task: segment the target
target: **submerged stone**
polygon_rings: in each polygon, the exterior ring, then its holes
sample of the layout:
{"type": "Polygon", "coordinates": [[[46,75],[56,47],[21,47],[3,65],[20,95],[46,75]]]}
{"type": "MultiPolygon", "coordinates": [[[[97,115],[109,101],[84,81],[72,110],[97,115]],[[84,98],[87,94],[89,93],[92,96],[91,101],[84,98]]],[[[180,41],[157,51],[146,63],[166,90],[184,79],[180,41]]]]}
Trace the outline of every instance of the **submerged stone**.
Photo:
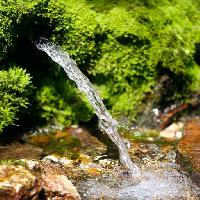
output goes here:
{"type": "Polygon", "coordinates": [[[63,156],[73,160],[79,158],[81,155],[81,153],[88,154],[92,156],[94,156],[101,155],[106,153],[107,149],[106,145],[98,140],[97,138],[93,136],[84,128],[77,127],[75,128],[71,126],[71,127],[66,128],[63,130],[55,130],[49,133],[40,133],[30,134],[25,136],[24,139],[29,144],[37,146],[42,149],[46,155],[51,155],[53,154],[59,156],[63,156]]]}
{"type": "Polygon", "coordinates": [[[46,156],[47,155],[52,154],[63,155],[67,156],[69,158],[77,158],[79,155],[79,153],[81,145],[81,141],[77,138],[69,133],[67,130],[62,130],[64,131],[55,131],[48,133],[44,133],[30,134],[25,136],[24,139],[26,142],[32,145],[37,146],[40,148],[42,148],[46,156]]]}

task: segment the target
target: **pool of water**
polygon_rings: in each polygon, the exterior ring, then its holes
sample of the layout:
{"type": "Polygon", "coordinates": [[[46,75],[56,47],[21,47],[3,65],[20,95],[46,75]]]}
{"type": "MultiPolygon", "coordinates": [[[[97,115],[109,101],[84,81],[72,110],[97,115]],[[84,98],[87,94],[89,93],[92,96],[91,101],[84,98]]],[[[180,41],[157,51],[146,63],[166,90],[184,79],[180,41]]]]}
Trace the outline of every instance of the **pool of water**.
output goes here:
{"type": "Polygon", "coordinates": [[[92,178],[87,180],[81,181],[77,184],[78,190],[82,196],[82,198],[86,200],[91,199],[112,199],[127,200],[131,199],[140,200],[162,200],[178,200],[178,199],[182,200],[186,199],[191,200],[198,200],[200,196],[200,191],[198,187],[187,177],[187,175],[180,171],[180,167],[175,163],[165,163],[159,162],[155,164],[146,164],[147,166],[143,166],[142,173],[140,179],[134,179],[125,171],[119,167],[114,167],[110,173],[104,174],[96,178],[92,178]]]}

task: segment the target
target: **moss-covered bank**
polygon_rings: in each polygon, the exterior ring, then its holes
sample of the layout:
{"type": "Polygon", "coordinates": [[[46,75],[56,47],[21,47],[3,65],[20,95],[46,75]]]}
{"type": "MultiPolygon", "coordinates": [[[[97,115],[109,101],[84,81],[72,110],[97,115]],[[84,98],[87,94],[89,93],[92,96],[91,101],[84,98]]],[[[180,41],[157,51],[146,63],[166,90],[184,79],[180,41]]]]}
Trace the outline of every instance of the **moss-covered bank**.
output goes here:
{"type": "MultiPolygon", "coordinates": [[[[121,114],[128,115],[134,118],[138,112],[142,111],[147,101],[153,101],[165,107],[171,103],[188,101],[193,93],[199,93],[199,84],[200,70],[198,64],[198,52],[196,48],[200,40],[200,30],[199,13],[200,5],[196,0],[143,0],[131,1],[123,0],[117,1],[113,0],[108,2],[103,0],[26,0],[0,0],[0,64],[1,70],[13,70],[17,74],[19,69],[12,67],[17,65],[26,70],[32,78],[32,89],[29,89],[29,99],[24,92],[18,92],[19,98],[19,104],[30,105],[26,113],[18,115],[14,110],[20,109],[18,105],[5,103],[4,96],[13,95],[13,91],[3,90],[0,99],[1,116],[6,120],[0,126],[0,130],[13,123],[15,119],[31,119],[35,125],[41,122],[48,122],[65,125],[76,122],[89,120],[93,115],[92,110],[85,99],[76,89],[73,83],[67,79],[63,71],[42,53],[35,48],[32,41],[41,36],[46,37],[60,45],[64,49],[68,51],[81,69],[97,87],[107,106],[115,116],[121,114]],[[5,110],[9,106],[12,110],[5,110]]],[[[14,85],[19,84],[12,81],[16,77],[11,77],[9,81],[14,85]]],[[[28,75],[23,73],[21,78],[26,80],[28,75]]],[[[23,90],[31,82],[23,83],[23,90]]]]}

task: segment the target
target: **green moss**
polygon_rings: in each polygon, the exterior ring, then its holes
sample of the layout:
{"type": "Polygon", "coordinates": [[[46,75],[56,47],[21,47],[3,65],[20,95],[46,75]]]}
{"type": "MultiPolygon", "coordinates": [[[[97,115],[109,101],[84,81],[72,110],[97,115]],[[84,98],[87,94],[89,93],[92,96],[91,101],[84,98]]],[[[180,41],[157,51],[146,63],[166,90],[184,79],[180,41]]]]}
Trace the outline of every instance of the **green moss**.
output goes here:
{"type": "Polygon", "coordinates": [[[147,130],[145,131],[135,131],[127,132],[123,135],[126,135],[124,136],[132,140],[142,142],[142,141],[145,142],[149,142],[148,138],[149,140],[149,138],[153,138],[153,142],[157,141],[158,139],[159,141],[159,132],[156,130],[147,130]]]}
{"type": "Polygon", "coordinates": [[[36,100],[41,113],[41,117],[48,122],[59,125],[64,126],[68,126],[72,123],[77,123],[80,121],[88,121],[93,114],[92,108],[91,107],[84,96],[80,94],[71,82],[66,77],[58,76],[55,81],[47,77],[43,82],[41,88],[37,90],[36,96],[36,100]]]}
{"type": "Polygon", "coordinates": [[[27,166],[26,162],[19,160],[0,160],[0,165],[20,165],[26,167],[27,166]]]}
{"type": "Polygon", "coordinates": [[[16,0],[0,0],[0,49],[0,59],[5,56],[5,55],[9,49],[15,45],[16,45],[16,40],[19,34],[17,30],[17,28],[22,21],[23,16],[25,15],[29,15],[32,10],[33,10],[35,5],[40,1],[38,0],[29,0],[25,1],[21,0],[14,1],[16,0]]]}
{"type": "MultiPolygon", "coordinates": [[[[194,61],[195,44],[200,42],[199,2],[192,0],[160,0],[139,0],[135,1],[121,0],[117,1],[93,0],[80,0],[76,1],[70,0],[30,0],[26,1],[0,0],[0,60],[6,67],[11,63],[16,63],[25,68],[31,73],[36,90],[30,101],[34,101],[34,108],[32,112],[37,113],[37,118],[52,123],[66,125],[83,121],[88,121],[94,114],[88,103],[67,78],[62,70],[29,43],[39,36],[46,36],[52,41],[58,44],[71,55],[81,69],[97,87],[104,99],[106,105],[115,117],[125,115],[133,119],[145,108],[147,101],[151,100],[162,108],[172,103],[188,101],[193,93],[199,93],[199,67],[194,61]],[[164,80],[160,88],[160,80],[164,80]],[[20,53],[24,55],[20,57],[20,53]]],[[[8,126],[13,121],[8,118],[2,127],[8,126]]],[[[14,111],[12,119],[17,117],[14,111]]]]}
{"type": "Polygon", "coordinates": [[[41,147],[44,151],[44,153],[48,155],[51,154],[63,155],[71,159],[76,159],[79,155],[80,153],[81,141],[74,136],[71,135],[66,131],[61,132],[57,131],[59,132],[54,132],[46,134],[41,134],[30,136],[27,140],[28,143],[41,147]]]}
{"type": "Polygon", "coordinates": [[[80,153],[81,152],[74,151],[75,146],[76,147],[80,147],[81,144],[79,140],[73,137],[70,137],[66,139],[63,138],[59,139],[53,139],[48,142],[44,147],[46,153],[49,154],[51,153],[61,155],[65,155],[69,158],[74,159],[78,157],[80,153]]]}
{"type": "Polygon", "coordinates": [[[12,69],[11,67],[8,71],[2,70],[0,72],[0,133],[2,132],[4,128],[8,126],[13,124],[17,118],[17,114],[19,114],[20,110],[26,108],[28,104],[28,99],[27,97],[29,88],[30,88],[31,83],[30,79],[30,75],[26,73],[26,71],[20,68],[14,67],[12,69]]]}

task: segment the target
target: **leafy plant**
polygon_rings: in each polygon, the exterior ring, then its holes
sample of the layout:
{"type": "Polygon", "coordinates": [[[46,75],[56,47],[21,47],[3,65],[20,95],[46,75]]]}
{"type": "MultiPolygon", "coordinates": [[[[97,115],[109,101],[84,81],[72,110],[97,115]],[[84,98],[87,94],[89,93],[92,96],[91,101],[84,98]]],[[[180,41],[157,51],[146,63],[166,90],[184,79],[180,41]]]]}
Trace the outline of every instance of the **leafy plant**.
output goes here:
{"type": "Polygon", "coordinates": [[[26,71],[22,69],[17,67],[12,67],[14,68],[10,68],[8,71],[2,70],[0,72],[0,134],[6,126],[11,125],[12,125],[17,118],[17,115],[22,108],[26,108],[28,104],[28,98],[26,97],[28,90],[28,88],[31,84],[30,75],[26,73],[26,71]]]}
{"type": "MultiPolygon", "coordinates": [[[[162,108],[174,103],[188,101],[192,93],[199,93],[200,88],[199,81],[199,65],[195,62],[194,55],[196,51],[195,45],[200,42],[200,11],[200,3],[194,0],[137,0],[133,1],[123,0],[113,1],[97,0],[30,0],[26,1],[20,0],[0,0],[0,60],[6,67],[12,63],[16,63],[23,68],[27,68],[33,78],[32,80],[36,90],[31,99],[34,100],[34,107],[39,116],[49,122],[66,125],[89,120],[94,114],[91,108],[72,84],[64,75],[63,71],[35,48],[31,41],[38,37],[43,36],[58,44],[71,55],[81,69],[90,79],[100,92],[106,105],[115,117],[125,115],[133,119],[144,110],[148,101],[152,101],[162,108]]],[[[9,103],[5,100],[1,107],[5,109],[4,113],[12,113],[12,117],[4,117],[2,128],[14,122],[19,105],[15,110],[10,111],[9,103]]],[[[2,91],[2,95],[6,96],[6,91],[2,91]]]]}

